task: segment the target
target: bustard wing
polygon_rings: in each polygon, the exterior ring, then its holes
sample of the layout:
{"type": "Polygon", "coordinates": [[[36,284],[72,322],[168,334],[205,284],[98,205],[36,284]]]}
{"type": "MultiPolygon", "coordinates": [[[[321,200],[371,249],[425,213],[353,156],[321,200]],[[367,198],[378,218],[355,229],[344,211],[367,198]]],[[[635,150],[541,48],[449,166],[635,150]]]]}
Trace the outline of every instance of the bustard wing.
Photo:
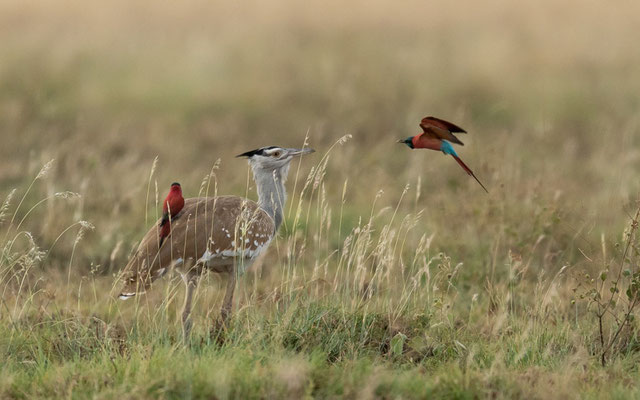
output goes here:
{"type": "Polygon", "coordinates": [[[171,232],[159,250],[158,241],[157,224],[154,224],[144,237],[139,246],[122,273],[124,284],[120,297],[126,298],[145,291],[154,280],[162,276],[174,265],[187,262],[193,264],[200,262],[208,266],[218,263],[241,263],[256,256],[267,247],[275,232],[275,225],[273,219],[253,201],[235,196],[221,196],[215,197],[186,199],[184,209],[171,220],[171,232]]]}
{"type": "Polygon", "coordinates": [[[426,117],[421,120],[420,126],[423,130],[425,135],[435,138],[452,142],[461,145],[465,145],[452,133],[466,133],[466,131],[454,124],[444,120],[434,117],[426,117]]]}

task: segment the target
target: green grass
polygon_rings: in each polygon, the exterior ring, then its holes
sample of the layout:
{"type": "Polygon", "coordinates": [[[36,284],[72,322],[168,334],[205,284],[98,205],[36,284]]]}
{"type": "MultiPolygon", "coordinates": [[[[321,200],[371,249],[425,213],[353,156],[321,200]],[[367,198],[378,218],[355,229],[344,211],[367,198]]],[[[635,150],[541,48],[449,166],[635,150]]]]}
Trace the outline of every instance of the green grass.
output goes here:
{"type": "Polygon", "coordinates": [[[296,299],[288,309],[265,316],[248,309],[237,314],[222,344],[198,331],[189,347],[181,346],[177,329],[151,323],[129,333],[94,317],[56,315],[21,322],[18,334],[9,327],[3,328],[1,343],[6,360],[3,366],[2,396],[14,398],[59,396],[88,397],[182,398],[233,397],[251,398],[278,397],[386,397],[421,398],[428,396],[456,398],[499,397],[547,398],[551,396],[592,396],[596,398],[615,398],[616,390],[628,398],[637,395],[637,357],[632,354],[619,358],[606,369],[599,368],[582,344],[589,334],[571,325],[563,326],[529,323],[521,327],[522,319],[508,318],[502,332],[474,332],[470,324],[438,325],[424,316],[402,317],[391,326],[386,315],[377,313],[365,314],[324,302],[296,299]],[[402,349],[389,347],[394,337],[400,330],[408,336],[402,349]]]}

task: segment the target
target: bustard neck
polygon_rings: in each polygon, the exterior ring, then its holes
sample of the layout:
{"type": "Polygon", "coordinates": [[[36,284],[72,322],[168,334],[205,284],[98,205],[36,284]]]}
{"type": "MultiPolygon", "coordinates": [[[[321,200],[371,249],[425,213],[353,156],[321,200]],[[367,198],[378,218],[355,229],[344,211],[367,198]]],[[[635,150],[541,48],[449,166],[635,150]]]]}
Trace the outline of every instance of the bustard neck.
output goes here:
{"type": "Polygon", "coordinates": [[[257,204],[272,217],[275,223],[275,230],[277,231],[283,220],[283,212],[287,197],[285,186],[289,168],[289,164],[279,169],[266,170],[257,166],[252,166],[255,181],[259,199],[257,204]]]}

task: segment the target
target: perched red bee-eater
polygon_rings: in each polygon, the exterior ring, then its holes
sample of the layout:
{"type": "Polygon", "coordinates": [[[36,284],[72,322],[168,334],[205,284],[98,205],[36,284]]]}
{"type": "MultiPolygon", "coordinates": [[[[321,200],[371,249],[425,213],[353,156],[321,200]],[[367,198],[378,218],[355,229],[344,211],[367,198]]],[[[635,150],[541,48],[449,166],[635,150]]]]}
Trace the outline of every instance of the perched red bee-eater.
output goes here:
{"type": "Polygon", "coordinates": [[[169,193],[163,203],[163,213],[161,221],[159,225],[159,243],[158,247],[160,247],[170,232],[170,222],[183,208],[185,202],[182,193],[181,187],[179,183],[175,182],[171,184],[169,193]]]}
{"type": "Polygon", "coordinates": [[[443,152],[444,154],[451,155],[465,171],[477,181],[488,194],[488,191],[471,170],[459,157],[449,142],[452,142],[461,145],[465,145],[452,133],[466,133],[466,131],[453,123],[434,117],[426,117],[421,120],[420,126],[424,132],[417,135],[398,141],[398,143],[403,143],[412,149],[429,149],[443,152]]]}

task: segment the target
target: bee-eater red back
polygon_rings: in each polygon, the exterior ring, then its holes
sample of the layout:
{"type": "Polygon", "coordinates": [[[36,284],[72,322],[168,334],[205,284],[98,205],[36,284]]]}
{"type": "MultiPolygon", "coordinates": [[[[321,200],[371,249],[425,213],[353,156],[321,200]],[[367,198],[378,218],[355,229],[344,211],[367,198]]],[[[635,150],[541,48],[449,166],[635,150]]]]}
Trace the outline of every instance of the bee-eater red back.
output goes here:
{"type": "Polygon", "coordinates": [[[174,181],[171,185],[169,193],[163,203],[163,215],[159,225],[159,248],[170,233],[170,221],[181,211],[184,206],[184,200],[180,184],[174,181]]]}

